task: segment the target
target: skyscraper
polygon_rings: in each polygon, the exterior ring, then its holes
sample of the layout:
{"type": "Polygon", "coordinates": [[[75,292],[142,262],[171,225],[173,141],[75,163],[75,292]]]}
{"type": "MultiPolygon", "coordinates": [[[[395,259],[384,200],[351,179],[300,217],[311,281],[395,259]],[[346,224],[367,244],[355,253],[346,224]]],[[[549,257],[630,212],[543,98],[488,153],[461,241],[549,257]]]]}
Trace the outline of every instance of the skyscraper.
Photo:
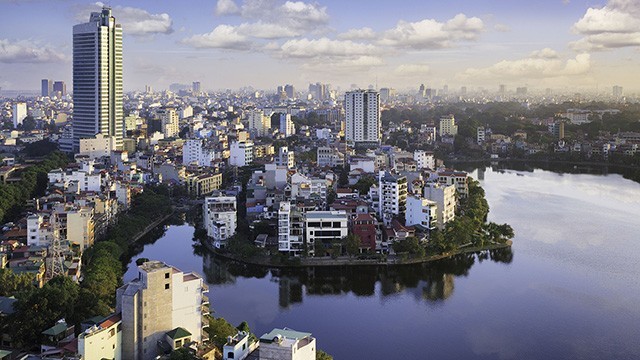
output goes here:
{"type": "Polygon", "coordinates": [[[60,92],[60,96],[65,96],[66,94],[66,85],[64,81],[55,81],[53,84],[53,92],[57,94],[59,92],[60,92]]]}
{"type": "Polygon", "coordinates": [[[41,84],[41,96],[43,97],[49,97],[52,91],[52,84],[53,86],[52,80],[48,79],[42,79],[41,84]]]}
{"type": "Polygon", "coordinates": [[[108,7],[104,7],[101,12],[92,12],[89,22],[75,25],[73,29],[73,98],[74,102],[73,129],[74,150],[79,149],[79,139],[84,138],[93,138],[98,133],[115,138],[116,149],[122,149],[123,139],[123,100],[122,67],[122,27],[117,24],[108,7]]]}
{"type": "Polygon", "coordinates": [[[379,146],[381,139],[380,95],[377,91],[371,90],[358,90],[354,91],[350,91],[345,94],[346,140],[348,145],[359,147],[364,147],[379,146]]]}

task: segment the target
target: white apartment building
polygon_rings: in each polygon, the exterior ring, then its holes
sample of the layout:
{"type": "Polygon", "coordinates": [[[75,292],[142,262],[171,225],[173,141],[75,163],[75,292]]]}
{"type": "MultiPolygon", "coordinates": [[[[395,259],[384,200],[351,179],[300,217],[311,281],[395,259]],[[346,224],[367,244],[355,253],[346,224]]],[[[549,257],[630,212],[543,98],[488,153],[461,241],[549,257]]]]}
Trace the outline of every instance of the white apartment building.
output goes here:
{"type": "Polygon", "coordinates": [[[465,171],[461,171],[446,170],[438,172],[438,182],[445,185],[454,185],[460,197],[465,198],[468,196],[468,175],[465,171]]]}
{"type": "Polygon", "coordinates": [[[347,213],[343,210],[337,211],[307,211],[304,216],[304,227],[306,243],[311,254],[315,253],[315,249],[319,248],[330,249],[333,241],[339,241],[348,235],[348,218],[347,213]]]}
{"type": "Polygon", "coordinates": [[[93,159],[110,156],[111,152],[116,150],[116,146],[115,137],[107,136],[102,135],[104,134],[97,134],[92,138],[85,138],[79,139],[79,154],[87,156],[91,159],[93,159]]]}
{"type": "Polygon", "coordinates": [[[178,114],[175,109],[171,108],[167,108],[159,111],[158,114],[160,116],[162,127],[162,131],[165,137],[166,138],[177,137],[180,131],[178,114]]]}
{"type": "Polygon", "coordinates": [[[94,229],[95,224],[94,219],[94,209],[91,207],[81,207],[70,210],[66,212],[66,237],[68,241],[79,246],[83,250],[87,248],[93,244],[95,236],[94,229]]]}
{"type": "Polygon", "coordinates": [[[317,150],[317,163],[316,161],[318,167],[326,167],[324,166],[335,167],[344,164],[344,157],[337,149],[329,147],[318,147],[317,150]]]}
{"type": "Polygon", "coordinates": [[[351,146],[379,146],[381,139],[381,124],[380,101],[380,96],[378,92],[373,90],[357,90],[345,93],[345,118],[346,130],[345,134],[347,144],[351,146]]]}
{"type": "Polygon", "coordinates": [[[291,136],[295,134],[295,126],[291,119],[291,115],[289,114],[280,114],[280,118],[279,131],[282,134],[286,137],[287,137],[291,136]]]}
{"type": "Polygon", "coordinates": [[[447,223],[455,218],[456,198],[456,194],[455,196],[456,189],[454,185],[446,185],[435,183],[427,183],[424,188],[424,197],[437,203],[437,221],[438,229],[442,230],[447,223]]]}
{"type": "Polygon", "coordinates": [[[378,188],[379,194],[379,214],[386,226],[390,225],[394,217],[401,217],[405,215],[407,194],[408,190],[407,179],[403,176],[394,175],[388,172],[380,171],[378,188]]]}
{"type": "Polygon", "coordinates": [[[184,165],[194,164],[198,166],[204,166],[209,167],[216,156],[215,151],[213,148],[206,147],[203,139],[189,139],[184,142],[183,149],[183,156],[182,160],[184,165]]]}
{"type": "Polygon", "coordinates": [[[253,141],[249,140],[243,141],[235,141],[231,143],[230,148],[229,165],[234,166],[238,166],[240,167],[250,165],[253,161],[253,141]]]}
{"type": "Polygon", "coordinates": [[[32,214],[27,217],[27,245],[32,246],[48,246],[53,241],[54,233],[53,228],[49,222],[48,216],[46,219],[40,212],[36,214],[32,214]]]}
{"type": "Polygon", "coordinates": [[[433,201],[417,196],[411,195],[407,197],[407,207],[405,219],[405,226],[421,225],[430,230],[437,228],[437,203],[433,201]]]}
{"type": "Polygon", "coordinates": [[[298,197],[309,198],[313,194],[319,195],[322,198],[326,198],[328,188],[326,179],[311,179],[299,173],[295,173],[290,177],[291,195],[292,198],[298,197]]]}
{"type": "Polygon", "coordinates": [[[77,170],[67,172],[60,169],[53,169],[48,174],[49,183],[57,183],[63,186],[65,189],[71,186],[77,186],[79,191],[86,191],[99,192],[101,189],[101,174],[92,174],[85,171],[77,170]]]}
{"type": "Polygon", "coordinates": [[[439,125],[439,137],[448,136],[453,136],[457,135],[458,131],[458,127],[455,123],[455,119],[453,115],[447,115],[449,116],[444,116],[440,118],[439,125]]]}
{"type": "Polygon", "coordinates": [[[158,343],[167,342],[167,335],[182,327],[182,333],[187,335],[183,339],[184,343],[195,342],[199,344],[202,340],[203,315],[208,314],[206,307],[208,301],[205,295],[208,290],[202,278],[194,273],[184,273],[178,269],[158,261],[148,261],[138,267],[138,277],[116,290],[116,311],[122,313],[122,358],[130,360],[151,360],[162,354],[158,343]]]}
{"type": "Polygon", "coordinates": [[[428,152],[421,150],[415,150],[413,158],[416,162],[418,169],[435,169],[436,164],[435,163],[435,157],[432,152],[428,152]]]}
{"type": "Polygon", "coordinates": [[[100,360],[105,359],[122,360],[122,318],[121,314],[113,314],[104,319],[100,322],[83,332],[78,337],[78,353],[83,360],[100,360]]]}
{"type": "Polygon", "coordinates": [[[17,102],[13,104],[12,111],[13,127],[17,129],[18,125],[22,124],[24,119],[26,118],[28,114],[27,111],[27,107],[26,103],[22,102],[17,102]]]}
{"type": "Polygon", "coordinates": [[[301,214],[291,207],[290,203],[286,201],[282,201],[279,205],[278,210],[278,245],[279,251],[295,256],[300,256],[304,249],[303,226],[301,214]]]}
{"type": "Polygon", "coordinates": [[[482,145],[486,140],[486,132],[485,127],[478,127],[477,130],[477,143],[478,145],[482,145]]]}
{"type": "Polygon", "coordinates": [[[180,119],[183,119],[188,118],[193,116],[193,108],[189,105],[187,105],[180,110],[180,119]]]}
{"type": "Polygon", "coordinates": [[[283,146],[279,148],[278,156],[276,158],[276,165],[281,166],[285,166],[289,169],[291,169],[295,168],[295,155],[293,151],[289,151],[288,147],[287,146],[283,146]]]}
{"type": "Polygon", "coordinates": [[[316,360],[316,340],[311,333],[305,333],[286,328],[280,329],[276,328],[260,337],[259,342],[259,360],[316,360]]]}
{"type": "Polygon", "coordinates": [[[270,133],[271,127],[271,118],[269,115],[265,115],[262,110],[252,110],[247,113],[248,130],[252,132],[257,136],[266,136],[270,133]]]}
{"type": "Polygon", "coordinates": [[[235,234],[237,223],[237,205],[236,198],[232,196],[213,196],[204,198],[203,210],[204,224],[208,236],[213,239],[214,246],[220,248],[226,246],[226,240],[235,234]]]}

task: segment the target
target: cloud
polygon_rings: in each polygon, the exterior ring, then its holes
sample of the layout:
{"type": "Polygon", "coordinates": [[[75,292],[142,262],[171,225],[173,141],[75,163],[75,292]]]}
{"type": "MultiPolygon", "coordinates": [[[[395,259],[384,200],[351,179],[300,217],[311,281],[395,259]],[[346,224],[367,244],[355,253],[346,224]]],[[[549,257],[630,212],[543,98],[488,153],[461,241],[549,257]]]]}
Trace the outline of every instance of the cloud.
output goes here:
{"type": "Polygon", "coordinates": [[[293,37],[301,35],[302,33],[288,27],[275,23],[265,23],[260,21],[255,23],[244,23],[238,26],[237,30],[240,34],[257,38],[266,39],[276,39],[293,37]]]}
{"type": "Polygon", "coordinates": [[[182,43],[198,48],[215,48],[235,50],[249,50],[253,43],[244,35],[240,34],[237,27],[226,25],[219,25],[210,32],[208,33],[195,35],[189,38],[183,39],[182,43]]]}
{"type": "MultiPolygon", "coordinates": [[[[124,6],[114,6],[112,13],[118,23],[122,24],[123,34],[127,35],[142,36],[147,36],[157,34],[169,34],[174,32],[173,25],[173,21],[167,13],[156,14],[152,14],[143,9],[124,6]]],[[[80,21],[85,22],[89,21],[89,16],[91,12],[99,11],[105,4],[98,2],[90,6],[84,7],[76,14],[76,18],[80,21]]]]}
{"type": "Polygon", "coordinates": [[[379,44],[402,48],[407,48],[419,50],[444,48],[452,46],[454,42],[475,40],[484,30],[484,23],[480,18],[474,17],[470,18],[463,14],[458,14],[453,18],[445,22],[439,22],[433,19],[427,19],[416,22],[412,22],[400,21],[395,28],[389,30],[384,32],[379,44]]]}
{"type": "Polygon", "coordinates": [[[369,44],[359,43],[348,40],[332,40],[325,37],[318,39],[294,39],[286,41],[281,47],[281,54],[286,57],[301,58],[354,58],[360,56],[374,55],[379,52],[376,46],[369,44]]]}
{"type": "Polygon", "coordinates": [[[374,30],[367,27],[357,29],[351,29],[344,33],[337,35],[338,39],[347,40],[370,40],[375,38],[376,34],[374,30]]]}
{"type": "Polygon", "coordinates": [[[550,48],[545,48],[541,50],[534,51],[530,54],[530,58],[541,59],[556,59],[559,57],[558,53],[554,50],[550,48]]]}
{"type": "Polygon", "coordinates": [[[30,40],[25,40],[13,41],[6,39],[0,39],[0,63],[43,63],[60,62],[66,60],[66,56],[47,45],[45,46],[30,40]]]}
{"type": "Polygon", "coordinates": [[[258,20],[267,23],[279,24],[281,26],[290,28],[298,33],[308,32],[318,30],[319,27],[323,27],[327,25],[330,19],[326,8],[314,3],[308,3],[301,1],[287,1],[283,3],[273,0],[245,0],[240,10],[240,14],[247,19],[258,20]]]}
{"type": "Polygon", "coordinates": [[[232,0],[218,0],[215,11],[217,15],[236,15],[240,14],[240,9],[236,3],[232,0]]]}
{"type": "Polygon", "coordinates": [[[401,64],[395,68],[394,73],[400,76],[421,76],[430,73],[430,67],[425,64],[401,64]]]}
{"type": "Polygon", "coordinates": [[[584,36],[583,38],[571,44],[574,49],[581,51],[605,50],[614,48],[631,47],[640,46],[640,3],[636,0],[610,0],[603,8],[589,8],[581,19],[576,22],[573,26],[573,31],[584,36]]]}
{"type": "Polygon", "coordinates": [[[550,49],[544,49],[534,53],[529,57],[517,60],[503,60],[489,67],[483,68],[469,68],[457,76],[461,79],[545,79],[549,78],[579,76],[587,74],[591,69],[590,54],[578,54],[575,58],[564,61],[556,57],[545,57],[556,53],[550,49]],[[543,53],[543,57],[539,56],[543,53]]]}

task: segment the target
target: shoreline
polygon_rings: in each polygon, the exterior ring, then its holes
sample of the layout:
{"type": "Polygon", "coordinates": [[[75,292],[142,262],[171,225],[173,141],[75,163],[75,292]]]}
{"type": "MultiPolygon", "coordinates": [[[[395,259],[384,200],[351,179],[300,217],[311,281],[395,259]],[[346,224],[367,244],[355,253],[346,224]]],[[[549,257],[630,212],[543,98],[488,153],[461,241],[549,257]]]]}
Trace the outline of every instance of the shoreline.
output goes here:
{"type": "Polygon", "coordinates": [[[403,256],[389,255],[386,261],[374,260],[361,260],[345,257],[341,257],[337,259],[325,258],[300,258],[300,264],[274,264],[269,261],[269,258],[255,259],[243,259],[232,254],[219,252],[207,241],[202,241],[206,249],[214,256],[229,261],[234,261],[245,264],[255,266],[271,268],[296,268],[319,267],[342,267],[347,266],[351,267],[364,266],[398,266],[422,264],[449,258],[458,255],[470,253],[475,253],[487,250],[494,250],[508,248],[512,247],[513,241],[509,240],[503,244],[493,244],[480,247],[470,247],[443,254],[433,255],[418,259],[403,259],[403,256]]]}
{"type": "Polygon", "coordinates": [[[481,163],[504,162],[538,163],[544,163],[555,164],[592,166],[607,167],[617,167],[627,169],[636,169],[640,170],[640,166],[621,164],[606,162],[578,161],[547,159],[533,159],[511,158],[500,158],[496,159],[484,158],[473,158],[469,159],[449,159],[445,160],[445,163],[449,162],[458,164],[471,163],[481,163]]]}

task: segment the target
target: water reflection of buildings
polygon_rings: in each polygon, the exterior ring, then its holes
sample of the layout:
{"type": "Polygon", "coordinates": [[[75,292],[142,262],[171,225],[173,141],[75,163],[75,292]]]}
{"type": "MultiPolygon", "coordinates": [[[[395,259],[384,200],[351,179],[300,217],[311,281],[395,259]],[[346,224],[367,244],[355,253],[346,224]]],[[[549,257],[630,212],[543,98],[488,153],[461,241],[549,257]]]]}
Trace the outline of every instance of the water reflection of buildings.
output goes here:
{"type": "Polygon", "coordinates": [[[279,306],[283,308],[302,303],[305,295],[310,296],[337,295],[352,293],[357,296],[376,296],[376,284],[380,283],[379,294],[383,297],[406,292],[411,294],[418,300],[433,302],[443,301],[451,297],[454,291],[454,280],[456,276],[466,275],[477,259],[490,259],[496,262],[510,263],[513,258],[512,251],[508,248],[489,251],[479,254],[465,254],[431,263],[412,266],[348,267],[330,268],[326,267],[286,269],[268,269],[219,259],[209,255],[203,256],[203,268],[207,282],[214,285],[234,283],[238,277],[255,278],[263,278],[270,275],[272,280],[278,283],[279,306]]]}

